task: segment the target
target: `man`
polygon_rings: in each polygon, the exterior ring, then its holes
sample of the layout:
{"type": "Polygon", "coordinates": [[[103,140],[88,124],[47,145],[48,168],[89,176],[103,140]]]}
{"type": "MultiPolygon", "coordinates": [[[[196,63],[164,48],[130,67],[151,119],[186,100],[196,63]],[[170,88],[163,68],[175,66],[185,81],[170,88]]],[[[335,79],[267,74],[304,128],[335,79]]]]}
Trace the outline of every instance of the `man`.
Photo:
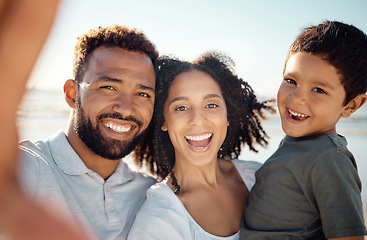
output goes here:
{"type": "Polygon", "coordinates": [[[132,152],[144,136],[153,113],[155,94],[155,69],[158,55],[153,44],[140,32],[119,26],[109,26],[92,30],[78,38],[74,56],[74,80],[67,80],[64,86],[65,99],[72,112],[66,133],[60,131],[46,140],[34,143],[27,141],[20,143],[22,163],[20,177],[25,189],[31,196],[71,217],[95,239],[126,239],[136,213],[145,199],[145,192],[156,180],[133,171],[120,159],[132,152]]]}

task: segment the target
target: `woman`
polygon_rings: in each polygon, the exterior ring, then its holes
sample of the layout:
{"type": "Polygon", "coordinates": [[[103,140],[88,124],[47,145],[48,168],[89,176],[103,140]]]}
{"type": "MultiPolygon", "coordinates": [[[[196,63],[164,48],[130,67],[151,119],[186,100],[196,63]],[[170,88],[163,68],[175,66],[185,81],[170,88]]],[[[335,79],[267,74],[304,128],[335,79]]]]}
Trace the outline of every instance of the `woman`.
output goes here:
{"type": "Polygon", "coordinates": [[[266,110],[273,111],[267,102],[258,102],[250,86],[232,72],[230,59],[215,53],[207,53],[193,63],[181,61],[171,58],[162,58],[159,63],[160,68],[157,77],[157,92],[151,132],[146,143],[136,153],[137,157],[150,161],[153,173],[163,180],[147,191],[147,199],[138,213],[129,235],[129,239],[238,239],[241,220],[243,216],[244,205],[248,198],[248,194],[255,181],[254,173],[260,167],[260,163],[247,161],[229,160],[237,158],[245,142],[250,149],[255,151],[253,144],[267,145],[266,134],[262,128],[259,119],[263,117],[262,112],[266,110]]]}

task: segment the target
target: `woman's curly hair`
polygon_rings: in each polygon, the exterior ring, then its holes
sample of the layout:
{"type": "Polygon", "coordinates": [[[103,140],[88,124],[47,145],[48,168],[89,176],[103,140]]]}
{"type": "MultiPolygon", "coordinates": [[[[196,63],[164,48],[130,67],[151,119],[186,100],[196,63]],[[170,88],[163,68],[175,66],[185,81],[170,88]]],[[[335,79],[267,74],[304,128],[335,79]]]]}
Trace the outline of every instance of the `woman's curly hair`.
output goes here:
{"type": "Polygon", "coordinates": [[[227,129],[227,136],[218,153],[218,158],[231,159],[236,159],[240,154],[242,148],[246,143],[250,150],[257,152],[253,145],[257,143],[263,146],[267,145],[267,135],[260,123],[260,119],[265,118],[264,111],[275,112],[273,105],[273,100],[263,102],[259,102],[251,87],[245,81],[234,74],[232,67],[234,64],[230,58],[216,52],[210,52],[203,55],[196,60],[192,62],[181,61],[173,57],[161,57],[158,61],[158,68],[156,84],[156,97],[152,121],[149,127],[148,134],[144,142],[135,150],[135,161],[139,164],[145,163],[149,166],[151,173],[156,174],[159,179],[164,179],[171,171],[175,163],[175,159],[174,148],[171,142],[167,131],[162,131],[161,128],[165,120],[163,114],[164,105],[168,95],[169,89],[173,81],[179,74],[196,69],[208,73],[219,85],[227,107],[227,117],[230,124],[227,129]]]}

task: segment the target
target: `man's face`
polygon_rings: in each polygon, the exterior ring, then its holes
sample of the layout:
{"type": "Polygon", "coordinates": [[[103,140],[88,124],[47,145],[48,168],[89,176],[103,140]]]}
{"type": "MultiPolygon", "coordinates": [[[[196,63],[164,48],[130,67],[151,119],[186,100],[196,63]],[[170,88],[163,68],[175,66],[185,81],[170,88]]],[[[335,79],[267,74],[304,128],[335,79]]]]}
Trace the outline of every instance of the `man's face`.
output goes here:
{"type": "Polygon", "coordinates": [[[85,144],[89,148],[97,154],[108,159],[119,159],[129,154],[136,146],[144,135],[145,131],[149,124],[153,113],[155,94],[155,72],[150,58],[144,54],[123,50],[119,48],[110,48],[100,47],[93,52],[88,60],[87,69],[79,86],[76,101],[76,109],[74,119],[74,128],[80,138],[85,144]]]}

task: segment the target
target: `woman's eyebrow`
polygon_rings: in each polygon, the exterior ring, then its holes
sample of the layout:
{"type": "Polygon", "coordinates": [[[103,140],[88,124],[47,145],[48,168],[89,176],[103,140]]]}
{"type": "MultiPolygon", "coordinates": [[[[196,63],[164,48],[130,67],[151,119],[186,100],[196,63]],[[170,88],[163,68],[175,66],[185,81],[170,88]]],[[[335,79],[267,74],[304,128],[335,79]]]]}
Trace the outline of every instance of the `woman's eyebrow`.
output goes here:
{"type": "Polygon", "coordinates": [[[214,98],[219,98],[223,100],[221,96],[217,94],[213,93],[211,94],[209,94],[205,95],[203,99],[214,98]]]}

